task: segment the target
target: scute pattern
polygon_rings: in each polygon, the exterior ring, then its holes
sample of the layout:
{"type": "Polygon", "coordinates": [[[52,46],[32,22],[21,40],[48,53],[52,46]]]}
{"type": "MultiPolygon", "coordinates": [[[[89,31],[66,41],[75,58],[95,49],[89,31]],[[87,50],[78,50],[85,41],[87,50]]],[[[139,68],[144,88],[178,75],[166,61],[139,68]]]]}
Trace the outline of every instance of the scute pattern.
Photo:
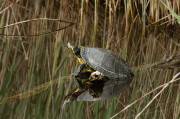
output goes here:
{"type": "Polygon", "coordinates": [[[113,52],[112,51],[101,48],[94,48],[82,47],[81,51],[81,55],[84,60],[93,68],[98,71],[102,73],[111,79],[113,79],[119,81],[123,81],[123,82],[130,78],[132,78],[134,76],[131,69],[127,63],[118,55],[113,52]]]}

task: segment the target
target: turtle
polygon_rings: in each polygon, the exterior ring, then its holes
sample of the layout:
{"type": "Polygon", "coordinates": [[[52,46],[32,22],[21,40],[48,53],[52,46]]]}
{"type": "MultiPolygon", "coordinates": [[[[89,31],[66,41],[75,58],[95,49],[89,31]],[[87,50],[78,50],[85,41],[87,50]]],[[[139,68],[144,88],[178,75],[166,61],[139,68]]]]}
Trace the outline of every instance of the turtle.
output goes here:
{"type": "MultiPolygon", "coordinates": [[[[100,73],[101,72],[96,71],[92,73],[91,74],[89,77],[89,80],[87,81],[82,82],[82,83],[77,79],[75,78],[74,80],[77,86],[77,88],[71,93],[66,96],[64,100],[64,104],[69,103],[77,99],[79,95],[83,94],[85,91],[89,90],[89,94],[94,101],[98,99],[101,95],[103,91],[103,89],[104,83],[109,81],[109,78],[100,73]]],[[[88,72],[84,72],[82,73],[81,74],[81,78],[82,80],[83,76],[89,75],[89,74],[85,74],[88,72]]]]}
{"type": "Polygon", "coordinates": [[[70,51],[74,54],[79,61],[81,65],[78,68],[73,74],[70,74],[74,77],[78,77],[78,75],[80,75],[83,69],[87,69],[88,70],[86,71],[91,73],[95,71],[98,71],[109,78],[109,79],[117,81],[125,82],[134,77],[134,75],[130,67],[120,56],[113,52],[109,50],[101,48],[95,48],[85,47],[81,46],[80,48],[68,42],[68,47],[70,51]]]}
{"type": "Polygon", "coordinates": [[[91,74],[88,81],[84,81],[84,82],[80,84],[81,83],[77,80],[75,80],[76,84],[78,87],[71,93],[66,96],[64,100],[64,104],[66,104],[75,101],[73,100],[82,101],[93,101],[106,100],[111,98],[119,94],[125,90],[130,84],[132,80],[133,79],[129,79],[125,82],[118,81],[109,79],[108,77],[104,76],[98,72],[96,71],[91,74]],[[90,79],[95,78],[92,80],[90,79]]]}

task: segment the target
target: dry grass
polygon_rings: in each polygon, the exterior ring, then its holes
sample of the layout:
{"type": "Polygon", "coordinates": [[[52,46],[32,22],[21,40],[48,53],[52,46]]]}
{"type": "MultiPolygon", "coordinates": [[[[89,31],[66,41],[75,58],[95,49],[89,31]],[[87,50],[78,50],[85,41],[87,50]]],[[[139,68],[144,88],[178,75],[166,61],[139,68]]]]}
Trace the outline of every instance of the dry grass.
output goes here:
{"type": "MultiPolygon", "coordinates": [[[[178,20],[168,10],[160,1],[154,0],[148,0],[146,3],[145,0],[128,0],[124,4],[124,0],[110,0],[103,1],[97,0],[91,1],[65,0],[61,1],[39,0],[11,0],[0,1],[0,27],[4,28],[0,30],[0,69],[0,97],[1,101],[0,108],[0,119],[20,118],[24,119],[29,118],[35,118],[39,119],[44,118],[56,119],[76,118],[97,119],[101,118],[106,119],[112,118],[132,119],[138,117],[144,119],[176,119],[180,117],[180,87],[178,78],[173,82],[170,81],[179,72],[179,68],[169,69],[162,69],[146,67],[139,71],[139,67],[161,61],[171,56],[180,54],[180,33],[178,20]],[[78,64],[76,59],[68,50],[66,46],[69,41],[79,46],[102,47],[114,51],[127,61],[133,69],[135,76],[131,85],[125,92],[120,95],[106,101],[88,102],[74,102],[68,105],[62,106],[64,97],[75,88],[75,85],[69,76],[77,68],[78,64]],[[61,22],[53,20],[40,20],[23,23],[21,22],[30,19],[45,18],[62,20],[67,22],[61,22]],[[64,28],[72,24],[68,22],[76,23],[76,25],[66,28],[64,28]],[[20,22],[22,23],[6,27],[4,26],[20,22]],[[18,37],[10,37],[12,34],[18,37]],[[126,105],[133,103],[130,107],[126,105]],[[19,37],[20,36],[30,36],[28,37],[19,37]],[[33,35],[37,37],[29,37],[33,35]],[[62,29],[59,31],[55,30],[62,29]]],[[[169,1],[171,0],[162,0],[166,5],[178,15],[180,15],[180,4],[179,0],[169,1]]]]}

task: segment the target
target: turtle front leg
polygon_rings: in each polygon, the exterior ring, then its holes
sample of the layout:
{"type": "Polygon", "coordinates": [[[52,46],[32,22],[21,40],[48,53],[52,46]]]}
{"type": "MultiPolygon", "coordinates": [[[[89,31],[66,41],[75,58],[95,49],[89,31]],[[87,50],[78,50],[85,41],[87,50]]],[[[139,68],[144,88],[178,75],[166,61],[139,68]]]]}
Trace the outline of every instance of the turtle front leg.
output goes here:
{"type": "Polygon", "coordinates": [[[73,77],[77,77],[81,72],[85,67],[86,69],[86,64],[81,64],[76,71],[72,74],[71,74],[73,77]]]}

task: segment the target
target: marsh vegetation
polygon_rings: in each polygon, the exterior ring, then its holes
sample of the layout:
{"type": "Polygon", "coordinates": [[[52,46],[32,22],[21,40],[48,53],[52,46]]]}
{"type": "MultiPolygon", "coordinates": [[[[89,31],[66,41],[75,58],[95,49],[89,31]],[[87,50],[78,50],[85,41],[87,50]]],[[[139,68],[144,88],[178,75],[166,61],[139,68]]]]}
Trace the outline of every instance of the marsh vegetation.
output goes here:
{"type": "Polygon", "coordinates": [[[4,1],[0,1],[0,67],[0,119],[27,119],[32,118],[43,119],[47,118],[52,119],[82,118],[87,119],[107,119],[111,118],[132,119],[136,118],[147,119],[177,119],[180,115],[180,88],[179,75],[174,80],[173,77],[179,73],[180,37],[180,0],[174,0],[100,0],[22,0],[8,0],[4,1]],[[74,101],[73,103],[63,106],[63,98],[76,87],[70,76],[77,68],[79,64],[77,60],[67,47],[67,42],[71,42],[78,46],[99,47],[108,49],[120,55],[132,68],[135,76],[129,88],[121,94],[109,100],[93,102],[82,102],[74,101]],[[159,65],[173,60],[175,58],[175,64],[165,65],[158,67],[159,65]],[[28,22],[21,22],[28,20],[28,22]],[[10,37],[12,35],[17,37],[10,37]]]}

